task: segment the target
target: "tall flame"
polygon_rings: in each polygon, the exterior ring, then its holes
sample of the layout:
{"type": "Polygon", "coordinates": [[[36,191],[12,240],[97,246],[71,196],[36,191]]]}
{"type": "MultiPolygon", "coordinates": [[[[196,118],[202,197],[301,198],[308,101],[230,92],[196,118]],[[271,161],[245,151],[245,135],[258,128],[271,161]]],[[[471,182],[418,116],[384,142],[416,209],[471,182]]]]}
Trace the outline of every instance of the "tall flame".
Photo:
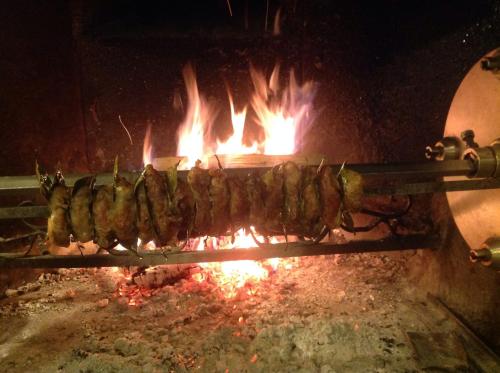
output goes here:
{"type": "Polygon", "coordinates": [[[280,91],[279,81],[280,67],[276,65],[267,84],[263,74],[250,67],[250,72],[255,90],[251,100],[251,104],[257,116],[258,122],[265,132],[265,140],[263,146],[263,154],[276,155],[285,155],[295,153],[314,119],[312,106],[316,91],[314,83],[310,81],[301,86],[297,83],[293,69],[290,73],[289,85],[280,91]]]}
{"type": "Polygon", "coordinates": [[[243,140],[245,120],[246,118],[247,109],[245,106],[242,111],[236,112],[231,94],[228,89],[228,97],[230,106],[233,134],[224,142],[217,140],[216,154],[225,154],[229,155],[234,154],[255,154],[258,150],[258,144],[254,142],[251,146],[246,146],[243,140]]]}
{"type": "Polygon", "coordinates": [[[152,128],[151,123],[149,123],[146,130],[143,146],[143,165],[145,166],[152,163],[152,141],[151,134],[152,128]]]}
{"type": "Polygon", "coordinates": [[[216,111],[203,96],[199,94],[195,73],[191,65],[188,64],[183,70],[183,74],[188,96],[187,111],[184,120],[179,129],[178,134],[178,142],[177,155],[183,156],[187,157],[187,162],[181,166],[184,168],[189,168],[195,165],[196,161],[199,160],[205,161],[210,151],[207,142],[207,137],[210,132],[215,117],[216,111]]]}

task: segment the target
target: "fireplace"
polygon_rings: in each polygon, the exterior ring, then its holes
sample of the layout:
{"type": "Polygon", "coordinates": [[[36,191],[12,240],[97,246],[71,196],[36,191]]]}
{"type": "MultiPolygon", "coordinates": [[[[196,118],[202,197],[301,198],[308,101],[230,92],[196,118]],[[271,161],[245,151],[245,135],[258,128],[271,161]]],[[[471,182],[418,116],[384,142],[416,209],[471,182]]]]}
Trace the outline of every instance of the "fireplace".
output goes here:
{"type": "Polygon", "coordinates": [[[450,4],[386,1],[376,4],[330,4],[325,2],[220,0],[204,2],[56,1],[44,6],[28,1],[13,5],[2,17],[5,80],[1,100],[0,251],[0,320],[1,324],[0,365],[3,371],[143,371],[147,372],[360,371],[496,371],[499,366],[498,271],[500,267],[498,216],[500,161],[498,97],[500,92],[499,3],[495,1],[450,4]]]}

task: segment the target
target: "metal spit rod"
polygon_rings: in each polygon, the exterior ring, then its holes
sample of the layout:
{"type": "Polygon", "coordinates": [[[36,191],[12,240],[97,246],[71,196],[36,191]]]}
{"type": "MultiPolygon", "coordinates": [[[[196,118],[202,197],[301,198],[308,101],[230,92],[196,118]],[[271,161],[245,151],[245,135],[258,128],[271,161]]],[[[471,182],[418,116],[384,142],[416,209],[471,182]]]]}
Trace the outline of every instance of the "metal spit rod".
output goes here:
{"type": "MultiPolygon", "coordinates": [[[[473,172],[474,166],[472,162],[465,160],[449,160],[441,162],[399,163],[377,164],[352,164],[347,167],[362,174],[365,178],[391,180],[395,179],[400,180],[411,178],[426,179],[447,176],[465,176],[473,172]]],[[[472,179],[448,181],[399,182],[397,185],[367,186],[365,190],[365,195],[410,195],[451,191],[475,190],[500,188],[500,180],[496,178],[489,179],[472,179]]],[[[38,192],[39,188],[38,182],[35,176],[6,176],[0,178],[0,194],[26,194],[38,192]]],[[[19,219],[48,217],[49,213],[47,206],[17,206],[15,207],[0,207],[0,219],[19,219]]],[[[229,175],[246,175],[252,172],[262,172],[269,167],[260,167],[256,168],[239,168],[225,169],[229,175]]],[[[96,185],[112,184],[113,178],[112,174],[106,173],[96,175],[96,185]]],[[[70,175],[64,178],[68,186],[73,185],[75,181],[87,175],[70,175]]],[[[122,174],[132,179],[138,176],[138,172],[122,174]]],[[[179,177],[183,178],[187,177],[187,171],[179,169],[179,177]]],[[[334,170],[340,169],[343,165],[332,165],[334,170]]]]}
{"type": "Polygon", "coordinates": [[[59,255],[25,256],[17,254],[0,254],[0,268],[75,268],[129,266],[148,266],[229,261],[244,260],[261,260],[270,258],[326,255],[406,250],[427,249],[439,249],[440,241],[438,236],[412,235],[403,237],[393,237],[381,240],[356,240],[341,244],[322,243],[316,244],[298,242],[294,243],[264,244],[257,248],[204,251],[183,251],[170,254],[152,253],[146,253],[141,257],[125,252],[121,255],[94,254],[90,255],[59,255]]]}
{"type": "MultiPolygon", "coordinates": [[[[451,160],[440,162],[414,162],[363,164],[348,164],[347,167],[361,174],[366,177],[375,178],[428,178],[448,176],[465,176],[471,174],[474,170],[474,165],[471,161],[465,160],[451,160]]],[[[36,176],[4,176],[0,178],[0,194],[8,193],[37,191],[40,187],[36,176]]],[[[252,168],[229,168],[224,170],[230,176],[244,176],[254,172],[262,172],[269,169],[269,167],[256,167],[252,168]]],[[[113,180],[113,176],[110,172],[96,175],[96,185],[112,184],[113,180]]],[[[91,174],[81,174],[79,175],[65,175],[65,181],[68,186],[72,186],[75,181],[91,174]]],[[[120,174],[128,178],[133,179],[139,175],[139,172],[125,172],[120,174]]],[[[188,170],[178,170],[178,178],[186,178],[188,170]]],[[[341,169],[341,164],[330,165],[334,171],[341,169]]]]}

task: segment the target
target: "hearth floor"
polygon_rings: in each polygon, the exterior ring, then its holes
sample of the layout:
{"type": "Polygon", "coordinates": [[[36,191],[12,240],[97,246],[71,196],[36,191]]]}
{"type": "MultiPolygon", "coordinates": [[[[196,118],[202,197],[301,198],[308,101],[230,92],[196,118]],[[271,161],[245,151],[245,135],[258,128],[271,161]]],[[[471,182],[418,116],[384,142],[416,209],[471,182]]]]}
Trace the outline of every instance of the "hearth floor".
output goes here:
{"type": "MultiPolygon", "coordinates": [[[[281,270],[252,288],[252,294],[234,299],[225,299],[214,284],[187,278],[157,289],[139,305],[129,305],[128,299],[116,293],[116,273],[110,269],[84,270],[62,270],[42,275],[39,280],[24,287],[25,293],[0,300],[0,372],[182,372],[186,371],[215,372],[408,372],[431,368],[425,356],[419,356],[418,337],[449,335],[452,340],[455,325],[443,312],[430,303],[406,279],[405,254],[366,254],[301,259],[297,267],[290,270],[281,270]]],[[[435,369],[464,369],[463,350],[458,346],[448,348],[439,345],[435,369]]]]}

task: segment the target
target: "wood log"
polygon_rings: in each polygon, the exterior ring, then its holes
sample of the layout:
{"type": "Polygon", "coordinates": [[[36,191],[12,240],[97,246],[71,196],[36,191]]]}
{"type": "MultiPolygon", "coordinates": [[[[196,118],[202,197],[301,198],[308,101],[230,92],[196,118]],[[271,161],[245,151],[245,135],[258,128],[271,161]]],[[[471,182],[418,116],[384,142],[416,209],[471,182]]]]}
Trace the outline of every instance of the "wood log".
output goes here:
{"type": "MultiPolygon", "coordinates": [[[[272,167],[288,161],[292,161],[299,165],[319,165],[325,157],[318,154],[306,155],[302,154],[284,155],[245,154],[243,155],[228,155],[222,154],[217,156],[213,155],[208,158],[208,164],[202,164],[202,167],[207,168],[219,168],[219,162],[223,168],[244,168],[272,167]]],[[[186,157],[162,157],[158,158],[154,158],[152,163],[155,168],[160,171],[164,171],[181,161],[180,169],[182,166],[182,161],[186,161],[186,157]]]]}

